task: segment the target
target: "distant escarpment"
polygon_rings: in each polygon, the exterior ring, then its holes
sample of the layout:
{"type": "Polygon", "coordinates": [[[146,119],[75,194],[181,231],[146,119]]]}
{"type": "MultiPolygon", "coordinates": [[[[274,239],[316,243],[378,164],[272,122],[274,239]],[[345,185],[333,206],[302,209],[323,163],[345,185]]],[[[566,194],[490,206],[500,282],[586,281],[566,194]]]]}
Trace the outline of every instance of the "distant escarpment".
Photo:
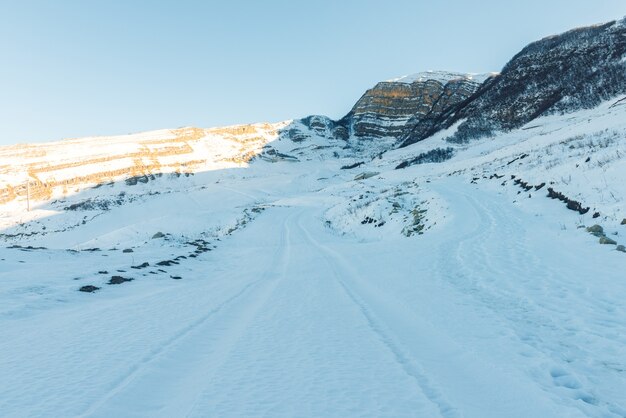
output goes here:
{"type": "Polygon", "coordinates": [[[596,106],[604,101],[626,93],[626,18],[621,21],[572,30],[563,34],[542,39],[527,46],[507,63],[500,74],[489,79],[471,96],[439,113],[433,113],[422,119],[407,130],[402,140],[402,146],[412,144],[459,123],[457,129],[448,139],[453,142],[462,142],[521,127],[539,116],[554,113],[565,113],[596,106]]]}
{"type": "Polygon", "coordinates": [[[250,161],[262,152],[266,144],[276,139],[289,123],[239,125],[212,129],[185,128],[147,132],[139,134],[108,137],[75,139],[41,144],[22,144],[0,147],[0,205],[25,200],[44,201],[74,193],[89,187],[125,180],[127,185],[135,185],[139,182],[144,183],[163,174],[188,175],[201,171],[237,167],[250,161]]]}
{"type": "Polygon", "coordinates": [[[485,77],[465,74],[442,72],[425,72],[379,83],[365,92],[346,116],[336,123],[345,128],[350,137],[357,139],[400,138],[404,136],[406,132],[428,115],[439,114],[470,97],[479,87],[485,77]]]}

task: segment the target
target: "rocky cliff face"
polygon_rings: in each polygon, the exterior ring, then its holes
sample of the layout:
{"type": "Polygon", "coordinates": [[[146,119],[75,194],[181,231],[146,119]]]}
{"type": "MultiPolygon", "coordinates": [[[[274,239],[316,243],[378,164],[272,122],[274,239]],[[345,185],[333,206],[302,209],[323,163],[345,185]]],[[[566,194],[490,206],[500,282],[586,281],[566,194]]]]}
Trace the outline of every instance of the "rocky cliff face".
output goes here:
{"type": "Polygon", "coordinates": [[[277,138],[289,123],[284,122],[275,124],[264,124],[242,125],[210,129],[190,128],[156,131],[124,136],[75,139],[49,143],[17,145],[0,148],[0,205],[22,200],[43,201],[72,194],[88,187],[93,187],[106,183],[125,180],[129,183],[146,182],[164,174],[178,176],[192,174],[199,171],[237,167],[260,154],[267,143],[277,138]]]}
{"type": "Polygon", "coordinates": [[[308,159],[313,155],[316,159],[339,158],[343,153],[347,131],[333,120],[323,116],[311,116],[300,120],[228,126],[207,129],[191,127],[169,130],[152,131],[128,135],[71,139],[55,142],[32,144],[22,144],[0,147],[0,212],[8,208],[24,209],[30,201],[34,206],[53,199],[61,199],[87,189],[118,183],[134,186],[161,178],[172,178],[187,177],[201,172],[245,167],[255,161],[262,160],[268,162],[296,162],[308,159]]]}
{"type": "Polygon", "coordinates": [[[626,93],[626,19],[616,22],[572,30],[561,35],[548,37],[529,45],[511,59],[499,75],[490,79],[468,98],[438,114],[432,114],[418,122],[407,131],[402,139],[404,146],[417,142],[460,121],[457,131],[449,139],[454,142],[461,142],[517,128],[542,115],[558,112],[568,112],[597,106],[600,102],[626,93]]]}
{"type": "Polygon", "coordinates": [[[351,137],[358,139],[401,138],[407,130],[416,124],[427,115],[438,114],[465,100],[475,92],[483,81],[484,77],[465,74],[442,72],[426,72],[378,83],[365,93],[356,103],[350,112],[336,124],[344,127],[351,137]]]}

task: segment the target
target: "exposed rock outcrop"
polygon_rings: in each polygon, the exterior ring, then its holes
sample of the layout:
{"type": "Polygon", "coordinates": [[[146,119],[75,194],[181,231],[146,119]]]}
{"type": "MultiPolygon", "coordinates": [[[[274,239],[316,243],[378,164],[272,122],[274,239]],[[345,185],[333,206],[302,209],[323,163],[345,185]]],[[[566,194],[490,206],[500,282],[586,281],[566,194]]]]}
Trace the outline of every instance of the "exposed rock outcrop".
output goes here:
{"type": "Polygon", "coordinates": [[[349,133],[345,126],[343,126],[337,122],[325,116],[319,115],[311,115],[295,121],[299,123],[293,123],[289,125],[287,130],[282,132],[283,135],[295,142],[301,142],[311,137],[311,135],[315,135],[327,138],[331,138],[347,140],[349,136],[349,133]]]}
{"type": "Polygon", "coordinates": [[[76,139],[39,144],[29,144],[0,147],[0,205],[18,200],[44,201],[86,188],[122,180],[129,186],[150,181],[164,173],[170,173],[179,176],[205,170],[237,165],[248,162],[261,152],[264,145],[276,138],[289,122],[272,124],[255,124],[206,129],[196,128],[186,128],[148,132],[132,135],[76,139]]]}
{"type": "Polygon", "coordinates": [[[603,101],[626,93],[626,18],[621,21],[572,30],[560,35],[548,37],[530,44],[512,58],[499,75],[490,78],[468,99],[459,103],[440,114],[417,123],[405,137],[402,145],[406,146],[424,139],[439,131],[450,127],[457,122],[461,122],[457,130],[449,139],[454,142],[461,142],[520,127],[542,115],[559,112],[570,112],[586,108],[591,108],[603,101]]]}
{"type": "Polygon", "coordinates": [[[359,99],[348,114],[337,123],[342,126],[356,139],[399,138],[428,115],[438,115],[453,106],[465,100],[473,94],[484,80],[486,76],[444,72],[426,72],[378,83],[371,89],[367,90],[363,96],[359,99]]]}

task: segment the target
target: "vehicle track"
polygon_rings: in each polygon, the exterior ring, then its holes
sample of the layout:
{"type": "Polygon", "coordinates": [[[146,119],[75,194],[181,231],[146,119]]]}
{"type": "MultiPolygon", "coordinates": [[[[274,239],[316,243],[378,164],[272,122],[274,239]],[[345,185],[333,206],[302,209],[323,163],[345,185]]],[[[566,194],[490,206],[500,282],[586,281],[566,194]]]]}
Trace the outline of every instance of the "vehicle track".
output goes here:
{"type": "Polygon", "coordinates": [[[353,289],[349,287],[344,277],[354,277],[358,274],[342,256],[313,238],[306,228],[299,221],[298,225],[310,243],[322,253],[327,263],[331,265],[334,277],[350,300],[359,310],[367,322],[371,330],[392,354],[396,361],[405,372],[414,379],[424,395],[437,407],[442,417],[449,418],[455,418],[460,416],[458,409],[449,402],[422,369],[417,362],[401,344],[393,337],[390,332],[376,316],[372,309],[368,307],[366,303],[353,289]]]}
{"type": "MultiPolygon", "coordinates": [[[[230,348],[234,345],[256,313],[268,299],[284,275],[286,265],[289,259],[289,220],[283,226],[279,241],[269,264],[278,266],[279,275],[270,267],[260,278],[249,283],[236,293],[169,338],[162,344],[153,350],[139,363],[134,365],[121,380],[83,413],[80,417],[97,416],[111,416],[111,411],[106,410],[107,403],[111,403],[115,411],[115,397],[121,394],[126,397],[132,396],[139,400],[142,398],[133,394],[133,384],[141,392],[149,382],[161,381],[160,390],[164,393],[172,392],[164,388],[163,384],[174,388],[181,379],[190,380],[197,379],[199,375],[204,379],[210,378],[210,376],[228,354],[230,348]],[[207,340],[204,336],[212,334],[203,328],[214,325],[214,318],[226,315],[224,311],[235,311],[231,327],[221,323],[219,328],[224,330],[217,340],[207,340]],[[168,367],[157,363],[165,363],[172,358],[176,359],[177,372],[175,378],[164,381],[158,377],[159,371],[168,367]],[[195,349],[190,353],[188,348],[212,345],[211,363],[196,361],[203,354],[201,350],[195,349]],[[208,366],[211,370],[194,367],[197,365],[208,366]],[[186,353],[175,353],[186,350],[186,353]],[[187,370],[182,369],[184,364],[187,370]]],[[[168,404],[159,414],[166,416],[180,415],[183,409],[193,409],[193,394],[188,393],[184,395],[185,403],[168,404]]],[[[147,409],[137,402],[138,411],[147,409]]],[[[187,388],[191,385],[179,385],[187,388]]],[[[202,386],[197,386],[199,391],[202,386]]]]}

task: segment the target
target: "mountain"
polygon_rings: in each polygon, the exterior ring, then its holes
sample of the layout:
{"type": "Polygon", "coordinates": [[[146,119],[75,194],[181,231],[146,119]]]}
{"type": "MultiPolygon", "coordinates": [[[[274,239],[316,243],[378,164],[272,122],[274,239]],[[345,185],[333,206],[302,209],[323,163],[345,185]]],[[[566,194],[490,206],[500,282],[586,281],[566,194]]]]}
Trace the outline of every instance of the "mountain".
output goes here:
{"type": "Polygon", "coordinates": [[[277,135],[279,130],[288,123],[246,125],[211,129],[189,128],[156,131],[139,134],[122,136],[74,139],[50,143],[0,147],[0,204],[6,204],[16,200],[24,201],[28,195],[34,201],[44,201],[74,193],[85,188],[121,180],[128,183],[145,182],[163,175],[189,175],[195,172],[236,166],[258,154],[266,143],[277,135]]]}
{"type": "Polygon", "coordinates": [[[357,162],[345,164],[358,166],[381,154],[435,137],[447,140],[436,145],[408,149],[395,165],[402,167],[429,162],[443,162],[453,157],[458,150],[453,145],[517,129],[542,116],[565,114],[596,107],[607,100],[626,94],[626,19],[577,29],[531,43],[511,59],[499,73],[473,74],[442,71],[427,71],[384,81],[367,90],[343,118],[336,121],[320,114],[290,121],[215,128],[183,128],[112,137],[73,139],[54,143],[17,145],[0,148],[0,203],[22,208],[26,199],[34,203],[59,199],[91,187],[123,181],[130,185],[151,181],[161,176],[189,176],[198,172],[241,167],[258,160],[275,162],[317,159],[350,158],[357,162]]]}
{"type": "Polygon", "coordinates": [[[487,77],[486,75],[466,74],[438,71],[431,71],[402,77],[378,83],[373,88],[366,91],[345,117],[340,120],[338,124],[345,127],[354,138],[379,140],[383,138],[399,139],[413,126],[417,124],[427,115],[439,115],[471,96],[487,77]]]}
{"type": "Polygon", "coordinates": [[[285,133],[295,143],[315,135],[347,141],[345,146],[365,156],[375,155],[394,147],[413,127],[427,117],[436,117],[470,97],[486,79],[495,74],[468,74],[440,71],[427,71],[377,83],[373,88],[367,90],[344,117],[336,121],[321,115],[312,115],[295,121],[285,133]]]}
{"type": "Polygon", "coordinates": [[[450,136],[450,141],[461,142],[521,127],[540,116],[558,113],[567,113],[596,106],[603,101],[626,93],[626,18],[621,20],[595,26],[575,29],[560,35],[551,36],[530,44],[512,58],[504,67],[500,73],[487,81],[470,98],[443,112],[430,116],[407,131],[403,138],[402,146],[406,146],[424,139],[459,122],[456,132],[450,136]]]}
{"type": "Polygon", "coordinates": [[[179,176],[209,170],[240,166],[256,158],[276,158],[268,143],[279,138],[288,140],[295,144],[308,142],[319,137],[332,141],[343,141],[343,145],[338,147],[337,154],[375,155],[392,147],[406,130],[418,123],[426,115],[440,114],[470,96],[487,76],[444,72],[425,72],[379,83],[363,95],[345,117],[338,121],[319,115],[313,115],[297,120],[268,124],[256,124],[207,129],[191,127],[112,137],[87,138],[66,140],[61,142],[0,147],[0,205],[29,197],[34,201],[61,197],[84,188],[123,179],[128,183],[147,182],[165,174],[179,176]]]}
{"type": "Polygon", "coordinates": [[[626,142],[626,93],[623,89],[623,21],[576,30],[531,44],[511,60],[499,74],[477,75],[431,71],[382,82],[366,92],[342,120],[315,115],[289,121],[211,128],[181,128],[126,135],[0,147],[0,416],[162,417],[323,416],[487,418],[564,417],[626,417],[626,279],[626,142]]]}
{"type": "Polygon", "coordinates": [[[575,29],[560,35],[551,36],[530,44],[512,58],[499,73],[481,74],[469,74],[441,71],[428,71],[381,82],[365,92],[346,116],[336,122],[325,117],[324,127],[333,135],[353,142],[353,146],[365,151],[386,149],[413,144],[458,124],[454,133],[448,136],[451,142],[463,142],[518,128],[540,116],[592,108],[604,101],[626,93],[626,18],[599,25],[575,29]]]}

